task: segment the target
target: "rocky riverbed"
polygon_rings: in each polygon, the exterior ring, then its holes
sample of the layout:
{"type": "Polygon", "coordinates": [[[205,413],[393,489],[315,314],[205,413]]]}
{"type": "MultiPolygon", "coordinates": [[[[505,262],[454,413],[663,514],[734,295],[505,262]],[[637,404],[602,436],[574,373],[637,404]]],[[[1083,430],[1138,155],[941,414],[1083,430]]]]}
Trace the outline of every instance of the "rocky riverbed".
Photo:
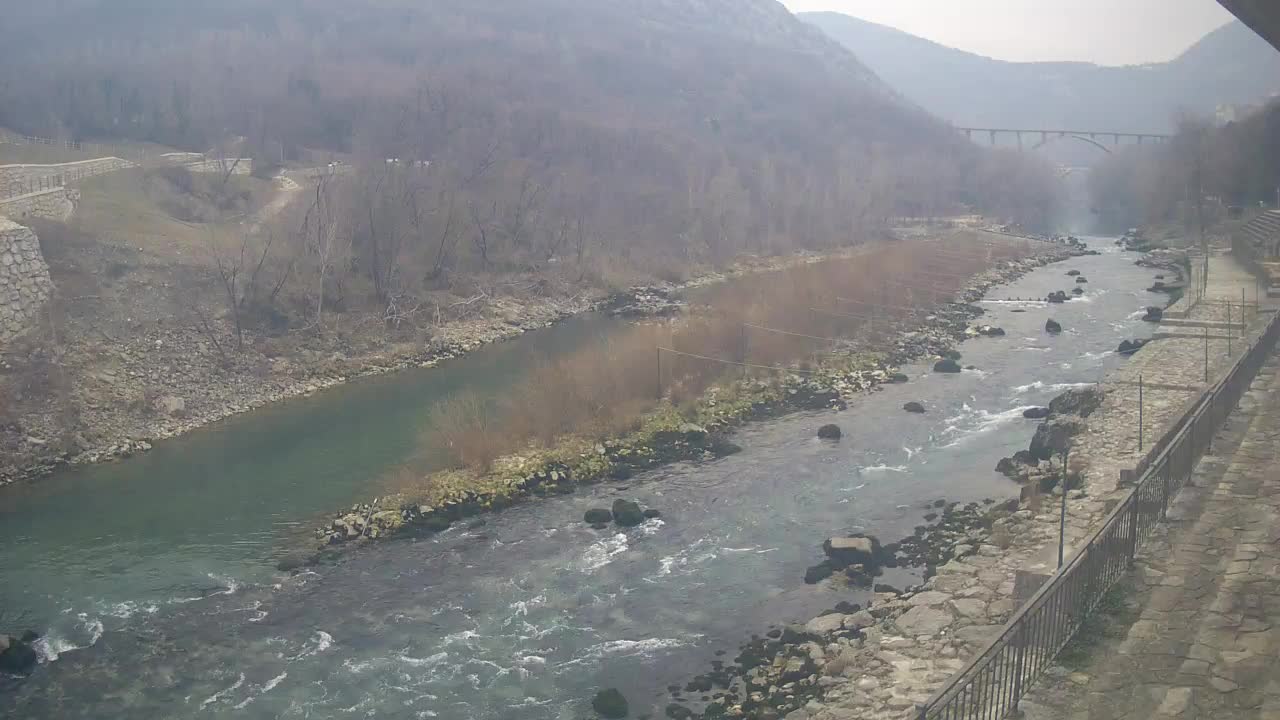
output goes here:
{"type": "MultiPolygon", "coordinates": [[[[922,569],[924,581],[903,591],[878,585],[870,607],[839,606],[812,620],[746,643],[736,663],[694,680],[711,682],[693,699],[676,691],[666,714],[674,718],[746,717],[797,720],[905,720],[996,634],[1019,606],[1053,572],[1058,540],[1058,506],[1066,508],[1067,554],[1112,509],[1118,492],[1117,469],[1138,461],[1133,441],[1134,401],[1125,385],[1070,390],[1053,399],[1028,449],[1000,461],[997,469],[1025,486],[1020,500],[985,507],[945,505],[938,524],[916,528],[915,543],[928,549],[886,561],[910,563],[922,569]]],[[[1133,352],[1130,364],[1114,373],[1120,380],[1160,367],[1166,375],[1194,372],[1198,360],[1187,353],[1143,350],[1144,341],[1133,352]]],[[[1172,423],[1185,403],[1185,393],[1172,402],[1167,390],[1147,408],[1148,419],[1155,412],[1153,436],[1172,423]]],[[[1180,275],[1186,259],[1179,253],[1159,250],[1137,263],[1180,275]]],[[[866,583],[860,571],[848,577],[837,574],[825,582],[866,583]]],[[[899,556],[914,538],[890,546],[899,556]]],[[[830,559],[833,539],[822,546],[830,559]]]]}
{"type": "MultiPolygon", "coordinates": [[[[1022,501],[972,503],[964,507],[939,499],[933,521],[916,528],[916,533],[871,554],[873,539],[863,539],[867,552],[841,558],[841,538],[830,538],[823,543],[825,573],[805,579],[858,587],[871,586],[880,566],[917,568],[924,581],[904,589],[879,584],[867,609],[843,603],[804,624],[776,630],[768,640],[754,639],[745,645],[735,663],[694,679],[707,690],[692,700],[675,691],[668,715],[674,718],[712,718],[727,717],[835,720],[902,718],[963,664],[963,660],[981,648],[1016,610],[1018,598],[1027,596],[1041,582],[1028,575],[1028,583],[1017,586],[1018,573],[1027,565],[1022,551],[1045,544],[1056,529],[1052,510],[1064,490],[1053,470],[1044,468],[1025,482],[1037,481],[1022,501]]],[[[1031,448],[1043,446],[1045,430],[1069,423],[1075,434],[1084,431],[1084,422],[1105,400],[1101,392],[1070,390],[1053,400],[1054,413],[1042,423],[1031,448]]],[[[1066,490],[1072,500],[1088,498],[1078,467],[1066,490]]]]}
{"type": "MultiPolygon", "coordinates": [[[[431,477],[429,496],[383,498],[342,511],[315,532],[324,549],[352,542],[443,531],[459,520],[506,507],[525,497],[572,493],[575,487],[630,477],[633,472],[672,462],[720,457],[737,449],[726,435],[738,424],[801,410],[840,407],[854,394],[906,379],[898,370],[899,365],[932,356],[961,370],[954,347],[958,341],[977,336],[999,337],[1001,329],[972,323],[985,312],[975,305],[992,287],[1011,281],[1036,268],[1089,252],[1081,243],[1045,244],[1033,257],[1004,263],[977,275],[957,294],[956,301],[940,305],[916,328],[900,332],[890,346],[831,360],[818,371],[804,374],[789,373],[766,380],[744,380],[717,387],[700,400],[692,411],[679,412],[667,405],[648,418],[638,432],[602,441],[572,437],[548,452],[500,459],[491,473],[443,472],[431,477]]],[[[288,559],[289,568],[325,561],[326,552],[288,559]]],[[[634,307],[634,300],[621,307],[634,307]]]]}

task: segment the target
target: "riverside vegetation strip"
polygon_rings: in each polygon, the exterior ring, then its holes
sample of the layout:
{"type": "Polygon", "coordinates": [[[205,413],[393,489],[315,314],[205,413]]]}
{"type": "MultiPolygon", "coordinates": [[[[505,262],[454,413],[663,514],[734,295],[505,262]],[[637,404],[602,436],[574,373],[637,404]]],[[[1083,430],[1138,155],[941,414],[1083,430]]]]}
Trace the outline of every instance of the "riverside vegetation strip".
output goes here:
{"type": "MultiPolygon", "coordinates": [[[[556,291],[550,296],[526,300],[504,297],[491,298],[483,315],[444,323],[427,343],[366,343],[357,338],[318,336],[299,341],[287,354],[258,352],[259,341],[276,342],[247,329],[245,350],[227,367],[218,364],[200,328],[149,323],[119,337],[105,334],[112,328],[67,329],[64,344],[49,346],[34,339],[13,342],[0,353],[0,374],[20,375],[25,371],[59,368],[60,390],[75,399],[82,424],[94,432],[61,441],[60,419],[45,402],[34,408],[0,407],[0,434],[0,485],[39,479],[65,467],[116,461],[151,450],[153,442],[181,436],[219,421],[283,401],[316,393],[362,378],[433,366],[481,348],[600,309],[628,309],[652,294],[647,287],[615,293],[556,291]],[[114,342],[100,342],[94,333],[111,338],[114,342]]],[[[737,278],[854,255],[866,248],[857,247],[829,254],[804,253],[766,258],[747,257],[725,269],[702,272],[686,282],[656,287],[659,297],[685,289],[706,287],[737,278]]]]}
{"type": "Polygon", "coordinates": [[[747,378],[726,381],[722,376],[704,392],[680,405],[665,400],[640,420],[632,431],[593,437],[581,433],[560,438],[546,449],[500,457],[488,469],[442,471],[414,484],[415,488],[340,512],[316,532],[325,547],[318,554],[287,559],[285,567],[324,561],[336,547],[350,542],[437,532],[464,518],[506,507],[524,498],[571,493],[576,486],[629,477],[632,472],[675,461],[710,458],[736,451],[726,434],[739,423],[799,410],[842,407],[846,396],[904,379],[895,368],[910,360],[947,354],[958,340],[981,333],[970,323],[984,311],[972,305],[991,287],[1012,280],[1033,269],[1084,252],[1075,245],[1042,244],[1030,257],[1006,261],[975,275],[957,291],[958,302],[939,305],[920,327],[896,334],[881,351],[837,353],[802,371],[781,372],[767,379],[747,378]]]}

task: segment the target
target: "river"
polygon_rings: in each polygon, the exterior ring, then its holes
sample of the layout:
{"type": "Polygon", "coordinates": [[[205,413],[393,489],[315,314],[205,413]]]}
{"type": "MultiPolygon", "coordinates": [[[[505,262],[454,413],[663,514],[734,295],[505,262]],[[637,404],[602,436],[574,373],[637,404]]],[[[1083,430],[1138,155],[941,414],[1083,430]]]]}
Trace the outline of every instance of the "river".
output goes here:
{"type": "Polygon", "coordinates": [[[529,365],[528,354],[570,347],[614,326],[603,318],[582,319],[485,350],[440,368],[381,378],[266,410],[157,447],[146,456],[53,478],[4,499],[0,529],[0,626],[49,630],[42,649],[50,662],[0,695],[0,714],[37,718],[167,717],[288,718],[568,718],[589,715],[585,702],[600,686],[622,688],[637,715],[666,705],[665,687],[707,670],[711,661],[772,624],[805,620],[841,600],[867,602],[856,592],[802,584],[804,569],[821,559],[820,543],[826,536],[860,529],[891,541],[910,533],[936,498],[962,502],[1015,497],[1019,488],[992,470],[998,459],[1026,446],[1036,425],[1020,414],[1074,385],[1095,382],[1123,359],[1110,352],[1123,339],[1150,335],[1140,311],[1163,298],[1145,293],[1156,271],[1132,265],[1137,256],[1095,239],[1103,254],[1049,266],[991,292],[991,297],[1039,297],[1075,286],[1064,271],[1078,268],[1090,281],[1085,295],[1064,305],[988,302],[988,323],[1004,327],[1007,337],[964,342],[962,363],[979,369],[952,376],[933,375],[925,364],[904,369],[913,380],[856,398],[846,412],[801,414],[747,426],[734,437],[744,452],[712,462],[671,466],[568,496],[535,501],[430,538],[382,543],[349,553],[336,565],[291,577],[271,570],[273,550],[295,525],[358,497],[366,480],[410,459],[415,430],[429,401],[467,383],[499,391],[529,365]],[[636,498],[664,515],[630,531],[593,531],[581,522],[582,512],[618,497],[636,498]],[[838,422],[846,434],[838,445],[814,439],[817,424],[838,422]],[[927,415],[908,415],[900,407],[909,400],[924,402],[927,415]],[[1067,329],[1055,338],[1042,330],[1049,316],[1067,329]]]}

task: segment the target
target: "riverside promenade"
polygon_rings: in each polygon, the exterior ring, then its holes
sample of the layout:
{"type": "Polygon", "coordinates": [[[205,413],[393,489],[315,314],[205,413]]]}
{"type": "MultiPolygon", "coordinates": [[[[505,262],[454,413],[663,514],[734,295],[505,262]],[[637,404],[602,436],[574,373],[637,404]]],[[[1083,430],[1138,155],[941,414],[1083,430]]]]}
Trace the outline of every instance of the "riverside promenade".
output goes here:
{"type": "MultiPolygon", "coordinates": [[[[1233,414],[1215,436],[1211,453],[1204,457],[1170,509],[1167,520],[1140,549],[1134,570],[1106,604],[1105,620],[1092,628],[1079,650],[1061,661],[1022,702],[1023,717],[1033,720],[1107,720],[1125,718],[1181,718],[1187,720],[1280,720],[1280,359],[1274,350],[1233,414]]],[[[1170,335],[1137,355],[1165,384],[1194,386],[1202,379],[1187,371],[1186,357],[1198,342],[1203,356],[1207,330],[1212,374],[1213,356],[1225,357],[1225,338],[1234,330],[1239,338],[1239,309],[1227,325],[1228,301],[1239,305],[1241,289],[1252,302],[1254,281],[1227,254],[1211,256],[1208,292],[1197,306],[1162,326],[1161,335],[1170,335]],[[1161,355],[1183,362],[1161,363],[1161,355]]],[[[1271,316],[1264,296],[1260,312],[1245,312],[1250,337],[1271,316]]],[[[1177,402],[1165,391],[1158,402],[1177,402]]]]}

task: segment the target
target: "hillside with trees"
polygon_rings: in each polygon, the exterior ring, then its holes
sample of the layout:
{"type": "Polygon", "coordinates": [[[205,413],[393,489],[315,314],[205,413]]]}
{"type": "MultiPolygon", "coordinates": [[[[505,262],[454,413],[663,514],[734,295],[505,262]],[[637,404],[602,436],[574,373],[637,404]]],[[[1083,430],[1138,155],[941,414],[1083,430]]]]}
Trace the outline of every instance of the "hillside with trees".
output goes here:
{"type": "Polygon", "coordinates": [[[766,254],[847,244],[875,233],[893,218],[975,209],[1043,228],[1050,221],[1052,181],[1043,167],[969,147],[940,122],[903,100],[846,51],[769,0],[534,1],[514,4],[455,0],[380,0],[356,4],[330,0],[230,0],[219,2],[64,0],[14,9],[0,37],[0,124],[25,133],[74,138],[127,138],[204,152],[235,137],[260,168],[339,157],[358,168],[343,194],[347,234],[384,299],[391,265],[402,263],[400,282],[413,285],[451,269],[538,268],[551,261],[605,254],[659,269],[720,260],[745,252],[766,254]],[[51,37],[59,38],[57,54],[38,50],[51,37]]]}
{"type": "Polygon", "coordinates": [[[1172,132],[1179,112],[1213,116],[1219,105],[1254,105],[1280,92],[1280,54],[1239,21],[1221,27],[1170,62],[1126,67],[1108,67],[1076,62],[1006,62],[954,49],[890,28],[839,13],[802,13],[800,17],[842,43],[887,82],[926,109],[955,124],[982,127],[1060,128],[1128,132],[1172,132]]]}
{"type": "Polygon", "coordinates": [[[1190,229],[1198,225],[1201,212],[1209,220],[1225,217],[1232,209],[1275,205],[1280,194],[1280,102],[1275,102],[1239,121],[1216,128],[1201,120],[1182,118],[1178,133],[1170,144],[1153,147],[1133,148],[1109,157],[1092,172],[1089,183],[1093,206],[1101,223],[1111,231],[1138,225],[1181,225],[1190,229]],[[1202,200],[1197,208],[1197,187],[1202,200]]]}

